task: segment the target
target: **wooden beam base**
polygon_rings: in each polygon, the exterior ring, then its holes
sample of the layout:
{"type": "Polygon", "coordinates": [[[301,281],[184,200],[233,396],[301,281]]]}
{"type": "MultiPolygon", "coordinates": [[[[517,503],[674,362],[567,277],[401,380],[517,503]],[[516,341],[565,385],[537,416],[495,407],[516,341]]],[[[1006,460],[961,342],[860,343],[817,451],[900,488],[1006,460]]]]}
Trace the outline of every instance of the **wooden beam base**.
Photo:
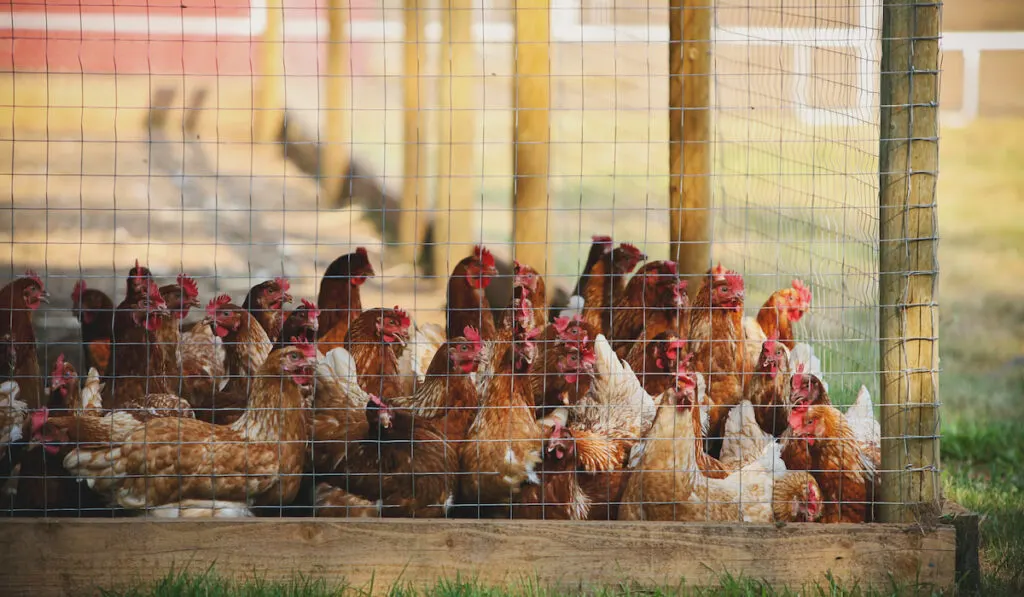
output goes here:
{"type": "Polygon", "coordinates": [[[85,593],[97,589],[135,586],[162,578],[172,570],[201,573],[213,566],[220,576],[241,579],[259,576],[268,580],[287,580],[303,575],[341,584],[385,592],[396,582],[420,586],[458,575],[496,586],[520,582],[577,587],[634,583],[647,586],[707,585],[717,583],[724,573],[760,579],[777,586],[799,587],[824,582],[829,573],[842,582],[859,582],[861,586],[889,587],[893,580],[952,588],[956,561],[955,529],[945,525],[931,530],[893,525],[837,525],[803,524],[786,526],[628,522],[376,520],[261,519],[245,521],[162,521],[83,519],[0,522],[3,565],[0,569],[0,595],[41,597],[85,593]]]}

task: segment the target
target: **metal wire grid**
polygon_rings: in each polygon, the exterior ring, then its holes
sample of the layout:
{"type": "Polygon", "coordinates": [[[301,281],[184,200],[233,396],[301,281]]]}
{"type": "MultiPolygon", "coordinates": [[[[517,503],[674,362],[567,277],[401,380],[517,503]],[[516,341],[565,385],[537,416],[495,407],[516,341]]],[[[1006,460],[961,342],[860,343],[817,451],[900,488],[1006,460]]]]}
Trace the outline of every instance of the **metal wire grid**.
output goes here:
{"type": "MultiPolygon", "coordinates": [[[[877,290],[877,130],[874,118],[842,125],[801,114],[807,96],[788,93],[795,57],[770,66],[762,50],[811,54],[814,69],[800,78],[866,93],[873,100],[864,113],[874,115],[878,99],[860,86],[865,72],[877,72],[877,23],[847,27],[849,18],[807,13],[809,7],[792,3],[762,8],[722,2],[718,16],[744,14],[750,25],[789,28],[795,15],[836,33],[826,47],[809,38],[756,39],[754,29],[737,41],[736,25],[720,22],[716,29],[714,86],[716,125],[715,258],[742,272],[755,303],[796,276],[809,279],[816,303],[801,331],[822,351],[826,373],[838,385],[837,400],[863,383],[876,390],[877,290]],[[868,48],[852,58],[836,48],[868,48]]],[[[286,273],[300,295],[312,297],[325,263],[356,246],[380,243],[373,230],[343,213],[330,212],[314,188],[265,151],[187,130],[183,120],[181,130],[158,132],[147,140],[111,139],[62,142],[52,137],[19,139],[11,150],[11,272],[42,263],[47,285],[65,296],[72,281],[83,277],[115,296],[130,255],[161,262],[164,276],[185,268],[198,279],[204,298],[226,290],[235,296],[262,279],[286,273]],[[81,171],[65,174],[51,166],[76,157],[81,171]],[[32,205],[42,182],[45,203],[32,205]],[[69,230],[78,234],[78,240],[61,240],[69,230]],[[33,163],[32,152],[45,152],[45,158],[33,163]],[[78,246],[78,254],[68,260],[68,247],[78,246]],[[338,241],[338,229],[346,231],[349,238],[338,241]]],[[[552,162],[552,244],[561,245],[549,267],[549,284],[571,285],[581,267],[589,233],[609,232],[622,241],[632,240],[653,255],[666,239],[664,206],[664,44],[658,32],[666,12],[647,4],[631,14],[619,7],[582,8],[579,22],[611,24],[611,64],[605,51],[589,54],[579,42],[553,41],[552,162]],[[632,29],[614,29],[624,19],[632,29]]],[[[512,50],[505,40],[489,41],[483,28],[482,70],[498,80],[482,88],[479,236],[494,248],[508,242],[508,210],[500,205],[513,185],[506,164],[510,146],[505,119],[511,99],[500,83],[507,82],[512,50]]],[[[389,124],[397,86],[388,82],[400,62],[392,58],[398,44],[383,42],[378,73],[353,72],[352,111],[355,134],[349,149],[380,171],[385,182],[397,176],[395,128],[389,124]],[[377,131],[359,130],[363,117],[381,125],[377,131]]],[[[71,318],[43,311],[38,319],[46,364],[60,351],[78,348],[74,341],[59,347],[75,328],[71,318]]],[[[318,123],[319,110],[309,89],[320,81],[286,76],[285,94],[292,113],[318,123]]],[[[371,292],[380,304],[391,304],[390,282],[403,284],[420,273],[396,272],[388,267],[377,272],[382,285],[371,292]]],[[[416,315],[432,312],[442,297],[407,291],[416,315]]],[[[864,7],[838,4],[834,9],[844,14],[864,7]]],[[[502,10],[483,10],[485,24],[502,10]]],[[[245,109],[218,104],[226,112],[245,109]]],[[[186,91],[193,82],[181,77],[186,91]]]]}

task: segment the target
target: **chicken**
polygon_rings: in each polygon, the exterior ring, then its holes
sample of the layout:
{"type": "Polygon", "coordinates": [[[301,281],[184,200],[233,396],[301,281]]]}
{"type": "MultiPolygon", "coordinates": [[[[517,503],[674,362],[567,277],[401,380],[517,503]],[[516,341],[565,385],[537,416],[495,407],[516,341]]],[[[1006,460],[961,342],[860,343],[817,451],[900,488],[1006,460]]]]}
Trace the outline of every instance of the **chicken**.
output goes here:
{"type": "Polygon", "coordinates": [[[599,331],[577,318],[560,317],[547,327],[537,341],[537,348],[529,379],[535,402],[542,411],[561,406],[575,405],[590,389],[595,358],[593,344],[599,331]]]}
{"type": "Polygon", "coordinates": [[[454,337],[468,326],[478,330],[483,340],[493,340],[497,334],[492,310],[483,292],[497,272],[493,255],[485,247],[475,246],[472,255],[461,260],[455,267],[449,279],[447,293],[446,337],[454,337]]]}
{"type": "Polygon", "coordinates": [[[464,475],[460,486],[461,503],[485,506],[495,506],[511,503],[526,483],[538,483],[537,468],[541,461],[542,431],[535,418],[533,394],[529,378],[514,372],[516,352],[513,346],[502,347],[500,364],[491,376],[487,378],[479,410],[467,436],[467,442],[460,454],[464,475]]]}
{"type": "Polygon", "coordinates": [[[525,299],[529,300],[532,307],[533,322],[530,328],[544,328],[547,324],[546,287],[543,277],[531,266],[514,261],[513,301],[525,299]]]}
{"type": "Polygon", "coordinates": [[[675,383],[675,376],[680,362],[686,354],[686,341],[678,336],[674,330],[667,330],[648,340],[635,342],[624,360],[637,375],[646,392],[653,396],[660,396],[675,383]]]}
{"type": "Polygon", "coordinates": [[[375,309],[364,311],[350,324],[345,340],[345,347],[355,360],[358,373],[360,386],[365,392],[389,399],[403,395],[399,372],[399,366],[395,346],[404,344],[408,339],[408,332],[411,321],[405,311],[396,306],[392,309],[375,309]]]}
{"type": "Polygon", "coordinates": [[[713,404],[710,414],[709,435],[712,455],[716,454],[724,420],[730,406],[737,404],[744,397],[743,374],[745,370],[745,349],[742,323],[744,292],[744,282],[739,274],[718,265],[708,272],[696,296],[691,312],[690,337],[691,349],[695,355],[695,368],[707,378],[707,393],[713,404]]]}
{"type": "Polygon", "coordinates": [[[757,422],[760,428],[776,437],[781,436],[788,426],[788,414],[790,391],[790,350],[773,336],[764,341],[753,371],[748,380],[746,390],[748,399],[753,405],[757,422]]]}
{"type": "Polygon", "coordinates": [[[613,242],[612,237],[604,235],[594,235],[587,259],[577,282],[565,307],[556,313],[552,312],[552,321],[557,317],[572,318],[577,317],[582,318],[585,301],[582,291],[594,267],[603,256],[613,251],[613,242]]]}
{"type": "Polygon", "coordinates": [[[694,489],[695,473],[698,469],[698,454],[703,448],[703,429],[707,421],[706,409],[701,405],[705,387],[703,376],[697,372],[679,375],[679,383],[664,396],[656,412],[653,425],[643,440],[634,445],[629,456],[629,474],[625,482],[618,511],[619,520],[678,520],[682,512],[677,509],[678,504],[688,500],[694,489]]]}
{"type": "Polygon", "coordinates": [[[756,459],[722,479],[716,479],[694,474],[693,491],[687,500],[677,506],[677,520],[691,521],[748,522],[765,523],[774,521],[773,508],[775,478],[784,476],[787,470],[781,459],[781,447],[773,440],[766,444],[763,452],[756,459]]]}
{"type": "Polygon", "coordinates": [[[205,317],[204,319],[187,327],[181,334],[180,345],[182,378],[181,383],[181,394],[193,405],[210,404],[219,388],[226,382],[226,352],[223,340],[214,333],[211,318],[205,317]]]}
{"type": "Polygon", "coordinates": [[[855,437],[862,447],[876,463],[880,463],[881,435],[880,424],[874,415],[874,409],[871,397],[867,388],[862,385],[854,402],[845,413],[845,418],[855,437]]]}
{"type": "Polygon", "coordinates": [[[109,409],[121,408],[126,402],[148,394],[168,394],[173,393],[168,381],[175,372],[167,369],[168,359],[164,358],[167,350],[173,351],[175,347],[166,347],[157,341],[156,332],[165,320],[171,316],[155,282],[149,279],[147,294],[135,302],[119,306],[115,315],[110,387],[105,389],[104,406],[109,409]]]}
{"type": "Polygon", "coordinates": [[[676,263],[669,261],[655,261],[645,265],[632,277],[615,305],[614,320],[610,337],[613,347],[620,358],[626,358],[636,340],[653,338],[669,329],[683,337],[687,336],[688,301],[685,291],[687,283],[678,277],[676,263]]]}
{"type": "Polygon", "coordinates": [[[295,497],[304,463],[308,433],[302,406],[304,389],[313,383],[317,354],[313,345],[303,344],[274,351],[263,364],[255,379],[245,415],[230,426],[220,426],[189,419],[154,419],[143,424],[126,413],[115,412],[104,417],[51,417],[33,434],[40,443],[70,442],[71,448],[63,460],[65,468],[111,502],[130,510],[146,509],[189,500],[223,500],[255,506],[290,503],[295,497]]]}
{"type": "Polygon", "coordinates": [[[148,517],[166,519],[193,519],[250,518],[254,516],[245,503],[220,500],[194,500],[190,499],[154,507],[142,512],[148,517]]]}
{"type": "Polygon", "coordinates": [[[118,310],[127,309],[136,304],[150,294],[150,287],[153,280],[152,272],[146,266],[141,266],[137,258],[135,264],[129,271],[126,281],[126,292],[124,298],[117,308],[118,310]]]}
{"type": "Polygon", "coordinates": [[[830,405],[823,404],[815,405],[800,404],[793,407],[789,420],[794,437],[806,439],[810,456],[810,470],[820,487],[823,500],[821,521],[826,523],[843,522],[873,522],[873,506],[877,464],[857,439],[842,413],[830,405]]]}
{"type": "Polygon", "coordinates": [[[314,500],[315,516],[319,517],[340,518],[376,518],[380,516],[382,504],[381,499],[375,502],[355,495],[349,492],[326,483],[319,483],[316,488],[314,500]]]}
{"type": "Polygon", "coordinates": [[[284,313],[284,304],[292,302],[293,298],[288,292],[290,288],[290,282],[285,278],[278,277],[273,280],[265,281],[252,287],[248,293],[241,307],[247,311],[258,321],[272,343],[279,339],[285,318],[284,313]]]}
{"type": "Polygon", "coordinates": [[[41,278],[34,271],[28,271],[24,276],[13,281],[0,290],[0,339],[4,339],[5,350],[0,361],[0,384],[4,381],[15,381],[19,386],[21,400],[25,401],[31,409],[36,409],[44,405],[43,379],[36,348],[36,339],[33,324],[33,313],[44,303],[49,303],[49,295],[41,278]]]}
{"type": "Polygon", "coordinates": [[[725,423],[722,450],[719,460],[726,470],[735,471],[755,461],[764,454],[768,446],[775,443],[775,437],[762,429],[758,422],[754,406],[749,401],[744,400],[731,409],[725,423]]]}
{"type": "Polygon", "coordinates": [[[793,350],[796,344],[794,339],[793,324],[801,319],[811,305],[812,295],[809,289],[798,279],[792,281],[791,287],[778,290],[769,297],[759,311],[756,318],[744,318],[744,326],[748,340],[754,341],[748,361],[753,362],[756,358],[762,342],[766,339],[775,336],[788,350],[793,350]]]}
{"type": "MultiPolygon", "coordinates": [[[[71,363],[66,361],[61,353],[56,361],[50,384],[51,400],[56,397],[62,410],[80,417],[100,417],[104,415],[102,403],[102,392],[104,387],[95,368],[90,369],[84,386],[79,387],[79,376],[71,363]]],[[[188,402],[173,394],[148,394],[130,399],[122,404],[120,408],[142,422],[155,418],[170,417],[195,418],[188,402]]]]}
{"type": "Polygon", "coordinates": [[[772,510],[774,522],[815,522],[819,520],[822,512],[822,494],[817,482],[811,474],[803,471],[792,471],[775,480],[772,502],[772,510]]]}
{"type": "Polygon", "coordinates": [[[7,381],[0,384],[0,461],[6,456],[10,444],[20,441],[23,437],[26,423],[29,417],[29,409],[27,404],[19,398],[20,389],[17,383],[12,381],[7,381]]]}
{"type": "Polygon", "coordinates": [[[255,376],[274,347],[265,331],[253,315],[246,310],[232,303],[229,295],[221,295],[210,301],[206,310],[215,334],[224,341],[226,354],[225,371],[227,381],[211,400],[194,403],[198,416],[204,420],[220,424],[232,423],[244,414],[255,376]]]}
{"type": "Polygon", "coordinates": [[[612,310],[624,294],[626,286],[626,278],[646,256],[630,243],[624,243],[612,250],[609,243],[601,256],[581,279],[580,291],[584,304],[581,319],[607,336],[612,333],[612,310]]]}
{"type": "Polygon", "coordinates": [[[88,287],[85,280],[79,280],[74,286],[71,297],[75,316],[80,322],[85,363],[85,368],[95,367],[100,375],[108,374],[110,364],[114,307],[111,297],[100,290],[88,287]]]}
{"type": "Polygon", "coordinates": [[[363,247],[358,247],[355,252],[338,257],[328,266],[321,281],[317,302],[320,313],[318,336],[318,350],[325,355],[336,348],[342,347],[349,325],[362,311],[360,288],[368,278],[375,276],[375,272],[369,260],[367,250],[363,247]]]}
{"type": "MultiPolygon", "coordinates": [[[[786,407],[787,426],[792,407],[797,406],[832,405],[824,382],[818,375],[806,373],[804,365],[798,364],[789,380],[789,396],[786,407]]],[[[807,439],[794,436],[792,428],[788,427],[781,436],[784,448],[783,453],[783,459],[790,470],[809,470],[813,467],[811,449],[812,442],[807,439]]]]}
{"type": "Polygon", "coordinates": [[[319,310],[316,305],[307,299],[302,298],[300,305],[289,314],[283,325],[277,347],[279,348],[291,342],[292,338],[316,343],[316,336],[319,326],[319,310]]]}
{"type": "Polygon", "coordinates": [[[164,382],[167,388],[177,393],[183,392],[182,378],[181,327],[191,308],[200,306],[198,288],[194,280],[185,274],[180,274],[177,278],[176,283],[160,287],[159,291],[166,304],[171,316],[161,320],[153,335],[157,343],[161,344],[164,363],[160,370],[171,374],[164,382]]]}

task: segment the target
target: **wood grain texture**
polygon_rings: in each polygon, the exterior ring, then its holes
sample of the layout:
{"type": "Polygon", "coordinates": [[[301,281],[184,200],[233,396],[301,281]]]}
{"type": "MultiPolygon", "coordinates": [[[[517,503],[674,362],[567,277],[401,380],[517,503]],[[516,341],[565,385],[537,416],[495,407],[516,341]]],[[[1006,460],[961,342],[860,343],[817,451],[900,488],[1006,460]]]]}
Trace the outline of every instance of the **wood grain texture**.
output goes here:
{"type": "Polygon", "coordinates": [[[669,95],[670,157],[670,239],[673,252],[671,256],[678,264],[680,274],[691,280],[688,288],[692,299],[701,285],[699,278],[710,266],[710,235],[711,179],[712,170],[710,125],[711,117],[710,96],[711,74],[711,27],[714,10],[711,0],[671,0],[669,57],[670,71],[669,95]]]}
{"type": "Polygon", "coordinates": [[[472,253],[472,244],[479,242],[479,212],[476,208],[476,189],[478,172],[476,168],[476,115],[480,110],[477,90],[480,78],[476,50],[477,46],[472,34],[472,25],[476,12],[470,0],[444,0],[441,5],[440,75],[437,79],[438,158],[437,162],[435,222],[434,241],[442,244],[433,250],[435,271],[445,277],[462,258],[472,253]]]}
{"type": "Polygon", "coordinates": [[[348,25],[348,8],[346,0],[329,0],[327,4],[328,11],[329,41],[327,45],[327,71],[324,77],[324,84],[326,92],[326,113],[324,121],[320,166],[321,194],[329,204],[342,196],[342,186],[345,182],[349,171],[351,134],[349,97],[350,79],[348,69],[349,58],[348,25]]]}
{"type": "Polygon", "coordinates": [[[885,0],[883,5],[880,171],[880,321],[882,468],[882,519],[888,522],[932,522],[938,517],[941,486],[939,467],[938,324],[937,287],[938,277],[936,184],[938,168],[939,5],[926,1],[885,0]]]}
{"type": "Polygon", "coordinates": [[[515,78],[514,82],[515,122],[514,200],[515,216],[513,231],[516,259],[532,266],[541,276],[547,273],[549,252],[548,231],[550,112],[550,31],[549,0],[521,0],[516,3],[515,18],[515,78]]]}
{"type": "Polygon", "coordinates": [[[953,582],[955,563],[955,531],[943,525],[929,531],[892,525],[740,525],[622,522],[377,520],[320,521],[277,519],[238,521],[143,521],[99,520],[16,520],[0,524],[4,566],[0,568],[0,593],[6,596],[27,595],[38,597],[86,592],[94,587],[119,587],[161,578],[173,568],[203,572],[212,564],[220,575],[242,579],[256,572],[270,579],[286,579],[302,574],[365,588],[372,579],[375,591],[384,592],[397,580],[418,585],[461,574],[493,585],[526,580],[568,586],[637,583],[652,585],[704,584],[717,582],[723,572],[763,579],[775,585],[797,586],[823,580],[829,571],[839,579],[875,586],[889,586],[891,577],[949,588],[953,582]]]}
{"type": "Polygon", "coordinates": [[[402,253],[410,263],[415,259],[420,246],[424,241],[431,214],[427,211],[430,206],[428,135],[428,103],[425,98],[426,79],[421,77],[427,69],[428,51],[425,29],[427,21],[427,12],[421,9],[419,0],[403,0],[403,16],[405,27],[403,74],[403,102],[404,138],[403,181],[399,230],[399,238],[402,253]]]}

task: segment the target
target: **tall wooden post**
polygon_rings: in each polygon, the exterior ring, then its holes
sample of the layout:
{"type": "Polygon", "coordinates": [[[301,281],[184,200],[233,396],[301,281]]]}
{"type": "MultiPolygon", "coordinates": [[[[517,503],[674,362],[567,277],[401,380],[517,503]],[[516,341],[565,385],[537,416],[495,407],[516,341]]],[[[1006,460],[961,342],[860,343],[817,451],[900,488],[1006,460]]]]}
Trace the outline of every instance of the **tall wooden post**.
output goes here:
{"type": "Polygon", "coordinates": [[[680,273],[692,280],[689,286],[690,294],[696,294],[699,284],[694,278],[708,270],[710,257],[711,152],[710,137],[711,29],[713,14],[713,0],[670,0],[669,86],[670,166],[670,226],[671,256],[678,264],[680,273]]]}
{"type": "Polygon", "coordinates": [[[548,269],[549,139],[550,77],[549,50],[550,27],[549,0],[517,0],[515,7],[515,80],[514,85],[515,119],[514,139],[515,151],[514,173],[515,195],[514,239],[516,259],[533,267],[543,275],[548,269]]]}
{"type": "Polygon", "coordinates": [[[283,18],[282,0],[267,0],[266,9],[266,27],[261,40],[259,65],[260,78],[255,90],[253,124],[253,142],[272,142],[277,138],[283,124],[285,103],[283,18]]]}
{"type": "Polygon", "coordinates": [[[326,97],[326,119],[322,129],[320,161],[321,193],[329,202],[337,201],[341,196],[342,186],[346,179],[350,165],[349,144],[351,139],[348,104],[349,96],[348,59],[349,55],[347,35],[348,21],[348,9],[345,0],[328,0],[329,42],[327,46],[326,97]]]}
{"type": "Polygon", "coordinates": [[[435,239],[446,249],[433,251],[437,275],[445,276],[456,263],[471,252],[471,245],[478,241],[476,210],[475,144],[478,76],[476,62],[476,47],[472,34],[473,0],[445,0],[442,14],[441,73],[438,79],[438,129],[440,137],[435,220],[435,239]]]}
{"type": "Polygon", "coordinates": [[[933,522],[939,514],[940,493],[938,384],[937,231],[936,185],[938,163],[939,4],[924,0],[883,0],[881,79],[880,215],[880,300],[882,473],[882,519],[889,522],[933,522]]]}
{"type": "Polygon", "coordinates": [[[423,108],[423,88],[420,69],[426,65],[428,56],[425,32],[426,12],[420,10],[420,2],[416,0],[405,0],[403,6],[405,27],[403,75],[404,154],[403,175],[403,185],[399,226],[399,240],[404,259],[410,262],[415,258],[419,245],[423,242],[430,214],[427,210],[429,204],[428,141],[428,126],[427,113],[423,108]]]}

